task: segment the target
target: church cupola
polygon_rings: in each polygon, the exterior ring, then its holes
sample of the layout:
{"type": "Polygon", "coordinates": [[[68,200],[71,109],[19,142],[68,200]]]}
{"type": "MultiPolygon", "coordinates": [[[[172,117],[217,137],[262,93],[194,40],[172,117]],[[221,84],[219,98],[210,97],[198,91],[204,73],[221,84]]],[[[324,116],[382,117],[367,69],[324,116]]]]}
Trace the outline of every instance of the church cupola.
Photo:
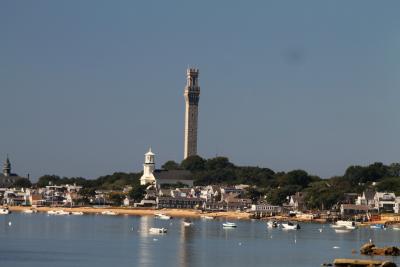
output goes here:
{"type": "Polygon", "coordinates": [[[11,165],[8,155],[7,156],[5,163],[3,165],[3,175],[7,177],[10,176],[11,176],[11,165]]]}
{"type": "Polygon", "coordinates": [[[155,162],[154,163],[154,158],[155,154],[151,151],[151,147],[150,147],[148,152],[145,155],[145,164],[154,164],[155,162]]]}
{"type": "Polygon", "coordinates": [[[143,165],[143,174],[140,180],[141,185],[151,184],[155,184],[156,180],[153,174],[153,173],[155,169],[155,154],[151,151],[151,147],[148,152],[145,155],[145,161],[143,165]]]}

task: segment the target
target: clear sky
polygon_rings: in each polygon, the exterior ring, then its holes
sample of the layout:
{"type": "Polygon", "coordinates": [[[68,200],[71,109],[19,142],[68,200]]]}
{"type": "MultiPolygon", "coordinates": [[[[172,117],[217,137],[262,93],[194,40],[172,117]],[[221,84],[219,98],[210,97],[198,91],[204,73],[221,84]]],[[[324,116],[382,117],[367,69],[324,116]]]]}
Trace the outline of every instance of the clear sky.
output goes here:
{"type": "Polygon", "coordinates": [[[9,152],[14,171],[21,175],[30,173],[33,180],[44,174],[93,178],[119,171],[141,171],[144,154],[150,145],[156,154],[157,168],[168,159],[181,161],[183,156],[184,102],[185,71],[188,66],[200,68],[199,153],[202,157],[227,156],[236,164],[268,167],[276,171],[286,171],[299,168],[323,177],[343,174],[346,167],[353,164],[367,164],[377,161],[386,163],[399,162],[400,154],[400,14],[400,1],[143,1],[26,1],[2,0],[0,4],[0,160],[9,152]]]}

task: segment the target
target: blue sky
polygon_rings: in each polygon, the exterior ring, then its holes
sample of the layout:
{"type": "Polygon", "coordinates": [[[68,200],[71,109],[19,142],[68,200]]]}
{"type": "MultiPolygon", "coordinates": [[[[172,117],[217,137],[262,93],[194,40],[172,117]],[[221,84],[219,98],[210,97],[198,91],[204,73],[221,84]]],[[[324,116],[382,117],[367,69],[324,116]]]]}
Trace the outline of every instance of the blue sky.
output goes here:
{"type": "Polygon", "coordinates": [[[15,172],[24,175],[29,172],[34,179],[44,174],[93,178],[118,171],[140,171],[147,148],[152,146],[158,167],[168,159],[181,161],[183,156],[183,138],[185,69],[189,66],[200,68],[199,154],[204,157],[226,156],[239,165],[256,165],[282,171],[300,168],[323,177],[343,174],[346,167],[355,164],[367,164],[377,161],[386,163],[399,162],[400,146],[399,100],[400,96],[400,2],[394,1],[185,1],[0,1],[0,125],[0,159],[10,154],[15,172]]]}

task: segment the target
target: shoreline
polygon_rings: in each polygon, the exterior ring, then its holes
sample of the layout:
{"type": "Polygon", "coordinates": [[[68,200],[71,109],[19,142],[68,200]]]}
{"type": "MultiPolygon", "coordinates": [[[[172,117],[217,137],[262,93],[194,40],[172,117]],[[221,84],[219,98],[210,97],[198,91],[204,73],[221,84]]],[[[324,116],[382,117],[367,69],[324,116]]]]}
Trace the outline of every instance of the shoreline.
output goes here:
{"type": "MultiPolygon", "coordinates": [[[[101,212],[108,211],[114,212],[118,216],[124,215],[133,216],[154,216],[161,213],[172,217],[185,218],[185,217],[192,218],[200,218],[203,216],[210,216],[216,219],[220,218],[225,219],[250,220],[252,213],[232,211],[208,212],[202,212],[201,210],[189,209],[155,209],[115,207],[94,207],[90,206],[82,207],[40,207],[10,206],[2,206],[3,208],[7,207],[12,212],[25,212],[23,211],[33,209],[45,213],[49,211],[63,210],[70,212],[82,212],[85,214],[95,214],[102,215],[101,212]]],[[[269,217],[264,217],[260,219],[256,219],[261,221],[274,220],[281,222],[286,221],[290,221],[306,223],[317,223],[321,224],[330,223],[323,219],[307,219],[285,216],[273,216],[269,217]]],[[[400,223],[400,215],[397,220],[384,219],[377,221],[364,222],[359,226],[368,226],[374,224],[383,224],[400,223]]]]}
{"type": "Polygon", "coordinates": [[[74,207],[70,208],[66,207],[37,207],[37,208],[17,206],[7,206],[11,212],[22,212],[25,210],[35,209],[39,212],[46,212],[51,211],[62,210],[70,212],[82,212],[85,214],[100,214],[105,211],[109,211],[114,212],[118,215],[146,216],[153,216],[160,213],[173,217],[177,217],[184,218],[184,217],[199,218],[204,215],[209,216],[216,218],[243,219],[250,219],[250,214],[245,212],[203,212],[198,210],[188,209],[137,209],[133,208],[111,207],[74,207]]]}

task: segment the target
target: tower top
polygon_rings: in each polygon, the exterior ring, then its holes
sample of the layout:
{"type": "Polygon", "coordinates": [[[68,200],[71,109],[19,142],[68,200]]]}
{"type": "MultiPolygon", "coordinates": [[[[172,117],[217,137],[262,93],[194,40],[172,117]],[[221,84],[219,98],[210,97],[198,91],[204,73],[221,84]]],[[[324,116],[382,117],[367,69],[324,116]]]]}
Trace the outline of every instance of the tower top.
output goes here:
{"type": "Polygon", "coordinates": [[[3,175],[6,176],[10,176],[11,174],[11,165],[8,154],[7,155],[6,160],[3,165],[3,175]]]}
{"type": "Polygon", "coordinates": [[[149,156],[154,156],[155,155],[152,151],[150,146],[149,151],[144,155],[149,156]]]}
{"type": "Polygon", "coordinates": [[[187,71],[187,76],[198,76],[199,72],[199,69],[195,68],[188,68],[187,71]]]}

